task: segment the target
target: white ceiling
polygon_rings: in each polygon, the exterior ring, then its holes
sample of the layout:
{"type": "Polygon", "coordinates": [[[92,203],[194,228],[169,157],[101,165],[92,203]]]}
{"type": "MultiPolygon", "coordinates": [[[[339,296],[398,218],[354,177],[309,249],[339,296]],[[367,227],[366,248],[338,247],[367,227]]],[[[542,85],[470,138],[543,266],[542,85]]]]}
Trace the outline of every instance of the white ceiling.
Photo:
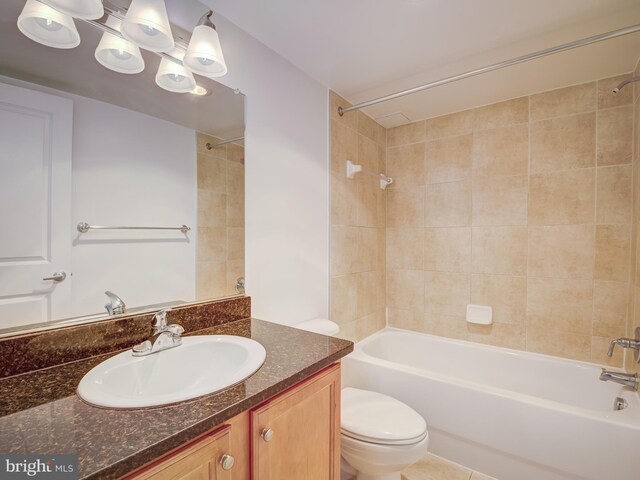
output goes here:
{"type": "MultiPolygon", "coordinates": [[[[640,0],[634,0],[268,0],[201,0],[216,11],[283,56],[314,78],[354,103],[375,98],[427,82],[577,39],[640,23],[640,0]]],[[[574,50],[370,107],[364,111],[375,118],[401,111],[412,120],[431,117],[527,94],[632,71],[640,55],[640,32],[621,38],[574,50]]]]}

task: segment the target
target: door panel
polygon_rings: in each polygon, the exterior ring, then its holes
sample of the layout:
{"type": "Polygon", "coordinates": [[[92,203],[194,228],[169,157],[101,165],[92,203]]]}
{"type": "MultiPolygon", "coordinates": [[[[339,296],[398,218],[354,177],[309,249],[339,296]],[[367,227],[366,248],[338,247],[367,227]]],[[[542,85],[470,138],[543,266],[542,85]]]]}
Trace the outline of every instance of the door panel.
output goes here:
{"type": "Polygon", "coordinates": [[[71,232],[70,228],[72,137],[72,100],[0,83],[0,329],[24,324],[67,317],[65,304],[71,289],[70,266],[71,232]],[[67,271],[67,278],[61,282],[42,280],[57,271],[67,271]]]}

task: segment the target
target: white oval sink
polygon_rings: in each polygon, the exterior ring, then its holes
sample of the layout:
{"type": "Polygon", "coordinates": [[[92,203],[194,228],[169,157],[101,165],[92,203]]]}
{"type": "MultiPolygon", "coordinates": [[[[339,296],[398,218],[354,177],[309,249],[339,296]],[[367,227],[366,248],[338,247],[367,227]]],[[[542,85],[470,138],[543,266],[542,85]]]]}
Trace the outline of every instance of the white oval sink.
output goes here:
{"type": "Polygon", "coordinates": [[[131,350],[113,356],[90,370],[82,379],[77,390],[78,395],[87,402],[99,406],[113,408],[136,408],[158,406],[183,401],[225,389],[243,380],[260,368],[266,358],[266,351],[261,344],[249,338],[225,335],[205,335],[201,336],[182,337],[182,345],[145,356],[139,357],[133,356],[131,350]]]}

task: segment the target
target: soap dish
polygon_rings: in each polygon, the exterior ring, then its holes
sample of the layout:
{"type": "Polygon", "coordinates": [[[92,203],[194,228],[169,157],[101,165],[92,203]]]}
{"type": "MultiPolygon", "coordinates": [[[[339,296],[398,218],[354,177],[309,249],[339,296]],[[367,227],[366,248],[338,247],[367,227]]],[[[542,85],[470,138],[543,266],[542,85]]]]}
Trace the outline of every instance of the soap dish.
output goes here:
{"type": "Polygon", "coordinates": [[[485,325],[489,325],[493,323],[492,320],[492,307],[490,306],[468,304],[466,314],[466,321],[470,323],[485,325]]]}

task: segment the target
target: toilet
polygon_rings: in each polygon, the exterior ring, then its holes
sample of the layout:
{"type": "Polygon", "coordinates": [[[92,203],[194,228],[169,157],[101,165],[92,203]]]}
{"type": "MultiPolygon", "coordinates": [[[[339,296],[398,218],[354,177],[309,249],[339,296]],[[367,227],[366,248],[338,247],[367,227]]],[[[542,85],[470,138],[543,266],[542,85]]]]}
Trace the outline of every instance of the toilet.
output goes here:
{"type": "Polygon", "coordinates": [[[323,318],[316,318],[314,319],[308,320],[294,324],[293,327],[310,332],[317,333],[329,336],[333,336],[339,333],[340,329],[338,324],[330,320],[323,318]]]}
{"type": "Polygon", "coordinates": [[[401,470],[421,459],[426,453],[429,439],[426,422],[423,417],[407,405],[392,397],[371,391],[348,387],[342,390],[341,411],[341,453],[343,460],[343,469],[352,474],[357,474],[357,480],[401,480],[401,470]]]}
{"type": "MultiPolygon", "coordinates": [[[[421,459],[426,453],[429,439],[426,421],[421,415],[407,405],[396,399],[380,393],[346,386],[341,393],[341,452],[343,473],[349,478],[356,474],[356,480],[401,480],[401,471],[405,468],[421,459]]],[[[331,336],[339,333],[339,325],[327,319],[319,318],[294,324],[295,328],[331,336]]]]}

